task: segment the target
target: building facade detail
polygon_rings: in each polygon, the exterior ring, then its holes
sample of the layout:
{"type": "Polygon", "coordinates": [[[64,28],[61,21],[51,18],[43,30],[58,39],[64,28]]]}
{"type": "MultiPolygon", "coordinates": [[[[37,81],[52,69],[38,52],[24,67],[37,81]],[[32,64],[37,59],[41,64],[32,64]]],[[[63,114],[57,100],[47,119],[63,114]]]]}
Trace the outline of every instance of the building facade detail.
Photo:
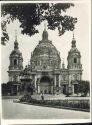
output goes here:
{"type": "MultiPolygon", "coordinates": [[[[46,94],[50,94],[61,93],[66,94],[68,90],[71,90],[71,93],[74,93],[74,88],[77,83],[78,80],[81,80],[82,76],[82,70],[81,59],[81,55],[79,51],[76,46],[76,41],[73,35],[71,50],[68,53],[67,60],[68,64],[66,69],[65,66],[64,62],[62,62],[61,61],[60,54],[60,53],[48,38],[48,33],[45,28],[42,35],[42,40],[40,41],[36,47],[32,53],[31,51],[30,66],[29,64],[27,68],[26,66],[26,71],[28,71],[28,77],[33,85],[34,87],[35,93],[40,93],[42,92],[46,94]],[[61,66],[61,62],[62,63],[62,68],[61,66]]],[[[19,50],[18,48],[18,44],[17,40],[15,40],[14,45],[14,50],[11,52],[10,57],[10,64],[8,74],[9,72],[9,77],[11,81],[18,81],[18,77],[21,76],[20,73],[22,70],[22,76],[23,74],[23,59],[22,54],[19,50]]],[[[27,79],[24,77],[23,75],[23,79],[27,79]]],[[[19,79],[20,81],[20,78],[19,79]]]]}

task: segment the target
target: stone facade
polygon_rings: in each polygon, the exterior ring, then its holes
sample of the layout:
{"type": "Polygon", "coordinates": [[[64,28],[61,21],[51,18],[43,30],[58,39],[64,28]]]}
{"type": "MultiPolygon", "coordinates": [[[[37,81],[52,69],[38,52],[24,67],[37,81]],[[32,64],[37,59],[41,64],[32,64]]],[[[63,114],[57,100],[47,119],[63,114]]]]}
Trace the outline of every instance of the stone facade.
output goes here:
{"type": "MultiPolygon", "coordinates": [[[[75,85],[77,84],[77,80],[81,80],[82,74],[81,55],[77,48],[76,47],[76,41],[73,36],[72,43],[72,45],[70,50],[68,53],[67,61],[68,63],[67,68],[65,68],[64,63],[63,61],[62,63],[62,68],[61,65],[60,53],[48,38],[48,33],[45,28],[42,35],[42,39],[38,44],[34,50],[31,54],[30,63],[31,64],[26,67],[27,70],[32,83],[34,86],[35,93],[40,93],[42,92],[46,94],[53,94],[58,93],[58,94],[62,93],[66,94],[69,90],[72,93],[74,93],[75,89],[75,85]]],[[[8,74],[9,72],[9,79],[10,81],[14,81],[15,80],[20,81],[20,80],[22,77],[21,76],[20,74],[21,70],[23,75],[23,60],[22,55],[19,50],[17,41],[15,41],[14,45],[14,49],[10,55],[10,64],[8,74]],[[16,76],[16,80],[15,78],[16,76]]],[[[22,78],[25,79],[25,76],[22,78]]]]}

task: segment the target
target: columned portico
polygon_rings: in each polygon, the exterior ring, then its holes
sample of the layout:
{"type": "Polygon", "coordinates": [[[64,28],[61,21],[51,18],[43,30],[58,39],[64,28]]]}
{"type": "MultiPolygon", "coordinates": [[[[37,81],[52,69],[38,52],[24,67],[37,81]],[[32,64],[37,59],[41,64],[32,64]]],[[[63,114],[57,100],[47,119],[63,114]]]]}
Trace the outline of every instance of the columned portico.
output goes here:
{"type": "Polygon", "coordinates": [[[53,94],[53,85],[50,77],[48,76],[41,76],[37,82],[38,82],[37,87],[37,92],[40,93],[49,94],[53,94]]]}

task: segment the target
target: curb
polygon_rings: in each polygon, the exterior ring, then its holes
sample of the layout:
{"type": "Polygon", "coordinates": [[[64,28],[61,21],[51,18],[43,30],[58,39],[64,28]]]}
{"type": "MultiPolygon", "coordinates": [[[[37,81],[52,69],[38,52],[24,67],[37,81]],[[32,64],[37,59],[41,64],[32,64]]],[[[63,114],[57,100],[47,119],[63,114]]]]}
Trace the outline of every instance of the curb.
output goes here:
{"type": "Polygon", "coordinates": [[[90,112],[90,109],[86,110],[88,109],[75,108],[68,107],[60,106],[54,106],[41,104],[31,103],[23,102],[13,101],[16,103],[26,104],[31,105],[38,106],[49,107],[54,108],[65,109],[78,111],[90,112]]]}

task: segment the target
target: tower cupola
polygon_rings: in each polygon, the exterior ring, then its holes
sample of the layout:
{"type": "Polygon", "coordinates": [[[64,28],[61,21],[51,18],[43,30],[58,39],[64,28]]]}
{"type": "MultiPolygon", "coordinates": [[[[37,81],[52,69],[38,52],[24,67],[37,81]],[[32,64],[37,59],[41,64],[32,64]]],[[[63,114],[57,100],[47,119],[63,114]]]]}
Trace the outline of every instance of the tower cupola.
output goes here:
{"type": "Polygon", "coordinates": [[[19,47],[18,48],[18,44],[17,40],[15,40],[14,45],[14,49],[18,49],[19,47]]]}
{"type": "Polygon", "coordinates": [[[76,46],[76,41],[74,37],[74,32],[73,34],[72,44],[72,48],[75,48],[76,46]]]}

